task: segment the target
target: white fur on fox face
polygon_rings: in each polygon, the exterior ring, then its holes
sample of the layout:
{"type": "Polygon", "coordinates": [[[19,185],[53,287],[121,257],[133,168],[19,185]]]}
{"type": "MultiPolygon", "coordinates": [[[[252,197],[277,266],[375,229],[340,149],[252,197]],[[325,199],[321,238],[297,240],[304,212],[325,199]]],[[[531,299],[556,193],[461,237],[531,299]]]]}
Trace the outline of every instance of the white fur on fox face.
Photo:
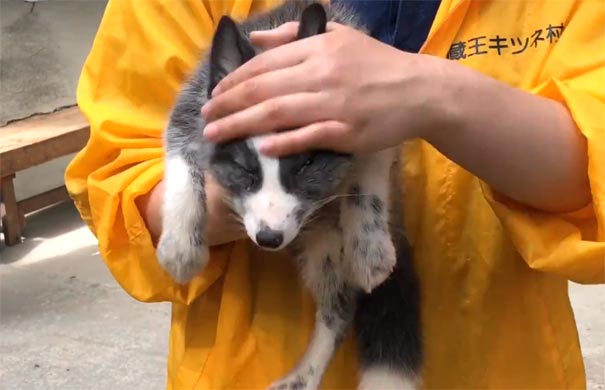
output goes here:
{"type": "MultiPolygon", "coordinates": [[[[283,233],[283,243],[276,250],[283,248],[295,238],[299,230],[299,223],[296,217],[296,211],[300,206],[300,201],[294,196],[286,192],[279,179],[279,160],[265,156],[257,152],[262,172],[262,185],[260,190],[243,199],[243,217],[246,230],[249,237],[256,242],[256,236],[259,231],[266,228],[283,233]]],[[[256,137],[248,141],[252,150],[256,151],[262,137],[256,137]]]]}

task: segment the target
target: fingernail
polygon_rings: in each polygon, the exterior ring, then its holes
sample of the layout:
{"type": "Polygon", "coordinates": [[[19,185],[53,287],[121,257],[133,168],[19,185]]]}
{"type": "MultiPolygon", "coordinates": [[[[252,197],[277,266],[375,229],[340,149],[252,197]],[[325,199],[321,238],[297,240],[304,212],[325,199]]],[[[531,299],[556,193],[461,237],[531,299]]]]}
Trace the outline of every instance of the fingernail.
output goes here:
{"type": "Polygon", "coordinates": [[[208,111],[210,110],[210,101],[208,101],[202,106],[201,110],[201,114],[204,119],[207,119],[208,115],[208,111]]]}
{"type": "Polygon", "coordinates": [[[209,124],[204,128],[203,133],[204,137],[211,139],[215,138],[218,134],[218,129],[216,125],[214,124],[209,124]]]}
{"type": "Polygon", "coordinates": [[[220,84],[216,86],[213,90],[211,96],[214,97],[221,93],[222,88],[221,88],[220,84]]]}
{"type": "Polygon", "coordinates": [[[270,141],[263,141],[259,146],[259,150],[262,154],[269,155],[271,154],[271,151],[274,146],[274,143],[270,141]]]}

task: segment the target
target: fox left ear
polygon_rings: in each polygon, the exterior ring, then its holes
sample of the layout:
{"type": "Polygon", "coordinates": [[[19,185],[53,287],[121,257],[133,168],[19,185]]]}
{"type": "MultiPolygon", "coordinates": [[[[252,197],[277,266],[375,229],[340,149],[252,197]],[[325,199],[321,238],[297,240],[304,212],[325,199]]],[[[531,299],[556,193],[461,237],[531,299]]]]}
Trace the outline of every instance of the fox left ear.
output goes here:
{"type": "Polygon", "coordinates": [[[235,22],[227,16],[223,16],[220,21],[216,31],[214,35],[210,55],[210,77],[209,88],[207,92],[209,97],[218,83],[226,76],[255,56],[255,51],[248,39],[242,33],[235,22]]]}
{"type": "Polygon", "coordinates": [[[302,39],[320,34],[325,33],[327,24],[327,17],[325,7],[318,3],[314,3],[305,8],[302,14],[298,32],[297,39],[302,39]]]}

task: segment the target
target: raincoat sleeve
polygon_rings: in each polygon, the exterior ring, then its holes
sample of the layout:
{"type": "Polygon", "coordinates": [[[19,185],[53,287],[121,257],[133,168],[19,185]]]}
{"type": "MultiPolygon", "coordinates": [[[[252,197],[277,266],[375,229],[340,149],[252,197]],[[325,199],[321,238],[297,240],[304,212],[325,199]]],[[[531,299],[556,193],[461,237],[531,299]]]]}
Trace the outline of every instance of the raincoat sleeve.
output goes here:
{"type": "Polygon", "coordinates": [[[143,1],[109,0],[91,50],[82,70],[77,91],[78,105],[90,124],[91,135],[86,146],[70,163],[65,174],[66,187],[83,219],[97,238],[101,256],[117,281],[134,298],[143,301],[168,301],[189,303],[202,293],[221,276],[233,245],[211,248],[211,261],[205,271],[186,286],[177,285],[158,264],[150,235],[135,203],[137,197],[147,193],[162,179],[163,171],[162,133],[171,107],[182,82],[195,67],[201,55],[209,47],[214,29],[223,13],[240,20],[256,10],[270,6],[269,1],[235,0],[228,1],[208,0],[147,0],[143,1]]]}
{"type": "Polygon", "coordinates": [[[497,193],[483,182],[482,187],[490,204],[522,257],[532,269],[556,274],[567,279],[581,283],[605,283],[605,49],[605,35],[602,30],[605,25],[605,14],[597,3],[579,1],[575,12],[565,24],[564,31],[543,64],[541,76],[532,93],[562,102],[568,109],[579,130],[587,140],[588,170],[592,199],[591,203],[580,210],[563,214],[544,213],[524,207],[497,193]]]}

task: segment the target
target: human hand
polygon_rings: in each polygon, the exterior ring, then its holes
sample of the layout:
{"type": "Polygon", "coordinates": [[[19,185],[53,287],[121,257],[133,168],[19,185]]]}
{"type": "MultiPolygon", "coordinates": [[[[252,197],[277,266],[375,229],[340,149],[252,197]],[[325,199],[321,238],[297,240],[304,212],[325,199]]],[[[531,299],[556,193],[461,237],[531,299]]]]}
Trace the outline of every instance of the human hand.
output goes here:
{"type": "Polygon", "coordinates": [[[299,152],[310,149],[325,149],[353,153],[373,152],[399,144],[407,139],[422,135],[425,130],[435,126],[441,120],[440,103],[441,89],[436,79],[439,74],[439,58],[405,53],[382,43],[351,28],[330,22],[327,33],[294,42],[299,23],[292,22],[267,32],[255,32],[251,37],[254,43],[271,49],[254,58],[223,79],[214,91],[212,99],[202,108],[202,115],[210,122],[203,133],[210,141],[221,142],[235,138],[290,129],[294,130],[269,135],[260,146],[261,153],[276,156],[299,152]]]}
{"type": "Polygon", "coordinates": [[[421,137],[447,157],[510,198],[538,209],[557,212],[575,210],[589,202],[591,195],[586,166],[586,142],[565,106],[559,102],[524,91],[492,78],[457,62],[430,56],[404,53],[344,26],[329,24],[327,33],[294,42],[299,24],[289,23],[271,31],[254,33],[251,37],[254,43],[273,48],[254,58],[223,79],[212,99],[201,114],[212,120],[204,135],[214,142],[286,129],[296,129],[267,137],[260,151],[275,156],[298,152],[306,149],[321,148],[353,153],[370,152],[397,145],[409,138],[421,137]]]}

